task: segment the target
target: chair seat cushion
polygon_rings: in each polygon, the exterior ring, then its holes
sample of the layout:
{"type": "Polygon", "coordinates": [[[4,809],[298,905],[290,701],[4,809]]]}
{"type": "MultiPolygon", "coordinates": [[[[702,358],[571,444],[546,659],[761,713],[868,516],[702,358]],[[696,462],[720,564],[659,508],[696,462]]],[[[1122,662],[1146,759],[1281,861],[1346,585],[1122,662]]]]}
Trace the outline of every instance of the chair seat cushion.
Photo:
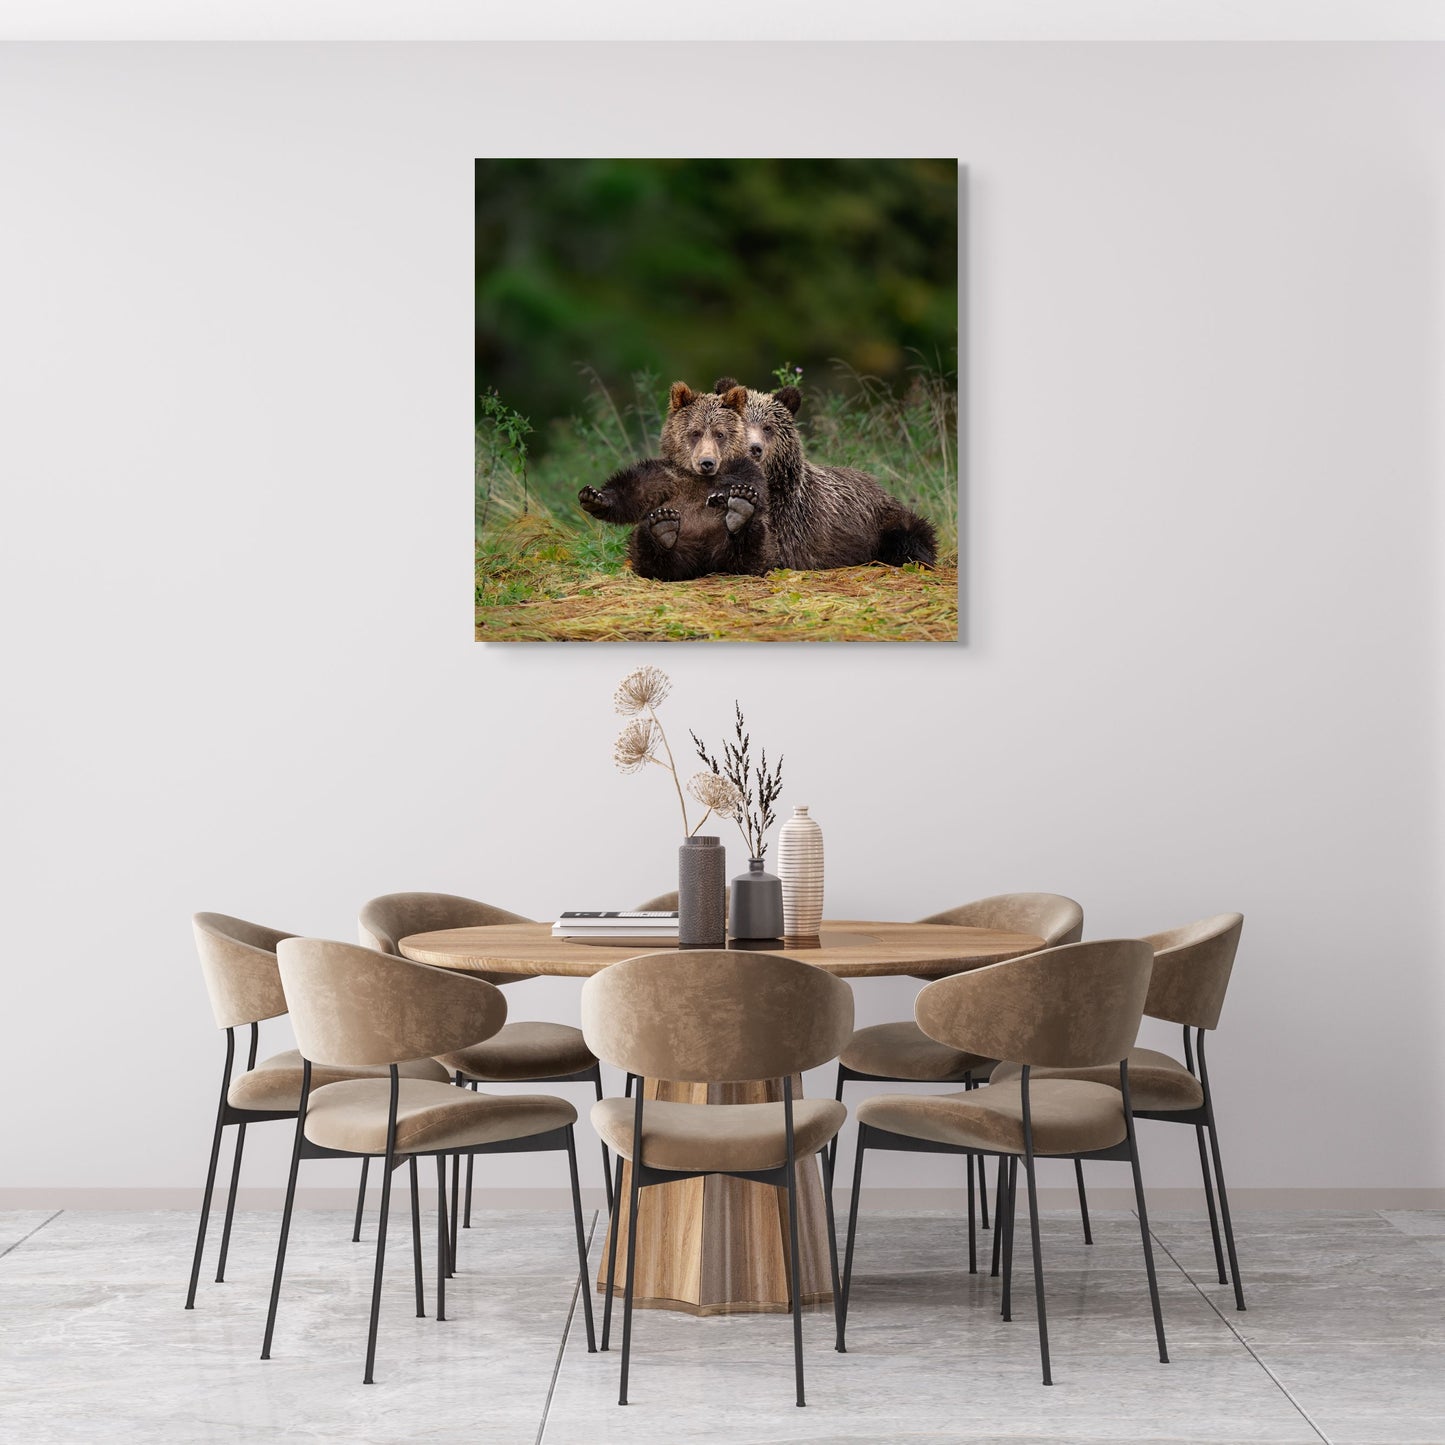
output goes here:
{"type": "Polygon", "coordinates": [[[850,1069],[884,1079],[895,1080],[952,1082],[962,1080],[971,1072],[984,1073],[995,1061],[955,1049],[929,1038],[913,1020],[906,1020],[870,1026],[856,1031],[840,1056],[840,1062],[850,1069]]]}
{"type": "MultiPolygon", "coordinates": [[[[723,1105],[647,1100],[643,1114],[643,1161],[662,1170],[755,1171],[776,1168],[786,1163],[785,1105],[780,1102],[723,1105]]],[[[794,1103],[795,1155],[800,1158],[815,1153],[835,1135],[846,1119],[846,1107],[833,1099],[797,1099],[794,1103]]],[[[635,1101],[630,1098],[610,1098],[597,1102],[590,1113],[593,1126],[604,1142],[626,1160],[632,1157],[635,1101]]]]}
{"type": "MultiPolygon", "coordinates": [[[[577,1112],[568,1101],[544,1095],[489,1095],[426,1080],[402,1080],[398,1094],[396,1152],[400,1154],[463,1148],[547,1132],[576,1122],[577,1112]]],[[[390,1081],[368,1079],[330,1084],[310,1096],[305,1126],[306,1137],[321,1147],[361,1154],[384,1154],[386,1146],[390,1090],[390,1081]]]]}
{"type": "MultiPolygon", "coordinates": [[[[303,1074],[303,1061],[299,1051],[291,1050],[267,1059],[232,1081],[227,1097],[231,1107],[264,1112],[296,1111],[299,1105],[303,1074]]],[[[312,1064],[312,1093],[324,1086],[347,1080],[366,1078],[390,1079],[388,1065],[343,1067],[312,1064]]],[[[449,1077],[444,1069],[432,1059],[422,1059],[398,1065],[401,1078],[446,1082],[449,1077]]]]}
{"type": "Polygon", "coordinates": [[[521,1021],[505,1025],[497,1034],[482,1042],[451,1054],[439,1056],[438,1062],[451,1073],[460,1072],[469,1079],[494,1082],[544,1079],[583,1072],[597,1063],[596,1057],[587,1047],[581,1030],[572,1026],[548,1022],[521,1021]]]}
{"type": "MultiPolygon", "coordinates": [[[[1183,1065],[1167,1054],[1150,1049],[1133,1048],[1128,1055],[1131,1104],[1136,1111],[1176,1112],[1196,1109],[1203,1105],[1203,1086],[1183,1065]]],[[[1032,1068],[1030,1082],[1046,1079],[1068,1079],[1085,1080],[1118,1087],[1119,1071],[1115,1064],[1076,1069],[1032,1068]]],[[[1016,1081],[1021,1073],[1021,1066],[1002,1062],[991,1075],[992,1082],[1016,1081]]]]}
{"type": "MultiPolygon", "coordinates": [[[[855,1110],[858,1123],[908,1136],[992,1152],[1023,1154],[1024,1146],[1021,1087],[1017,1081],[994,1083],[983,1089],[944,1095],[881,1095],[867,1099],[855,1110]]],[[[1036,1155],[1082,1153],[1109,1148],[1124,1141],[1127,1129],[1119,1090],[1088,1081],[1035,1080],[1030,1076],[1030,1113],[1036,1155]]]]}

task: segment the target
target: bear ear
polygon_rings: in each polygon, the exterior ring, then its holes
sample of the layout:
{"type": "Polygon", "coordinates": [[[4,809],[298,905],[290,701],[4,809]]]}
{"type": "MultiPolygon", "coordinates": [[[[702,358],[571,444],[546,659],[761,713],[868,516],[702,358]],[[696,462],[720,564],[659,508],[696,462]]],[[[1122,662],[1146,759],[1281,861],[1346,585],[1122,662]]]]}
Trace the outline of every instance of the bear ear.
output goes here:
{"type": "Polygon", "coordinates": [[[670,411],[677,411],[690,405],[695,399],[695,394],[685,382],[677,381],[671,385],[669,407],[670,411]]]}
{"type": "Polygon", "coordinates": [[[740,385],[736,385],[723,394],[721,399],[723,406],[734,410],[740,415],[744,415],[747,402],[748,393],[746,388],[740,385]]]}
{"type": "Polygon", "coordinates": [[[782,404],[791,414],[796,415],[801,405],[802,397],[798,388],[791,386],[786,386],[774,392],[774,399],[782,404]]]}
{"type": "Polygon", "coordinates": [[[721,396],[741,385],[736,379],[730,376],[719,377],[714,386],[714,393],[721,396]]]}

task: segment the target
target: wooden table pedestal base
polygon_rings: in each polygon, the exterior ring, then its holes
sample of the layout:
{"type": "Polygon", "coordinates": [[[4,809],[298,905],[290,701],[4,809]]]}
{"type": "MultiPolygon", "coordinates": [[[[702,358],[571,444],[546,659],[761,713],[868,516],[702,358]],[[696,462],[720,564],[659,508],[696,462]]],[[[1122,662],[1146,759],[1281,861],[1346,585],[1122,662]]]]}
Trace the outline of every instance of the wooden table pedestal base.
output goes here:
{"type": "MultiPolygon", "coordinates": [[[[634,1306],[640,1308],[671,1309],[699,1315],[786,1311],[791,1308],[787,1190],[717,1174],[645,1188],[640,1192],[634,1306]]],[[[804,1305],[832,1303],[824,1198],[818,1158],[800,1159],[797,1170],[801,1297],[804,1305]]],[[[781,1100],[781,1082],[710,1085],[647,1080],[644,1098],[720,1105],[781,1100]]],[[[623,1164],[615,1297],[621,1300],[625,1274],[630,1166],[623,1164]]],[[[597,1282],[598,1293],[605,1293],[607,1244],[605,1240],[597,1282]]],[[[794,1097],[801,1098],[801,1081],[794,1078],[794,1097]]]]}

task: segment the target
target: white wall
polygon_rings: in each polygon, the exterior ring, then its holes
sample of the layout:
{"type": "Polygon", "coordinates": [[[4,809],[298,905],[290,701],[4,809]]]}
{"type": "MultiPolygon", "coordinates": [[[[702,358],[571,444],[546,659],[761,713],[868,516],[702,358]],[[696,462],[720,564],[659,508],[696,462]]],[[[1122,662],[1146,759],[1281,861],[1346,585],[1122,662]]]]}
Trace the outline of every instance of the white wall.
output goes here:
{"type": "MultiPolygon", "coordinates": [[[[1438,47],[378,48],[12,48],[0,54],[0,441],[6,677],[4,1184],[47,1189],[197,1185],[220,1058],[189,936],[189,913],[208,908],[346,938],[362,898],[410,886],[472,893],[532,914],[636,899],[669,884],[678,833],[667,788],[610,770],[613,683],[643,659],[673,673],[672,727],[718,731],[740,697],[759,738],[788,754],[788,801],[809,801],[827,832],[831,914],[906,918],[994,890],[1051,888],[1082,900],[1091,936],[1142,932],[1237,907],[1248,924],[1214,1059],[1232,1183],[1254,1186],[1445,1186],[1439,903],[1441,288],[1445,70],[1438,47]],[[968,646],[477,646],[469,636],[471,159],[473,155],[956,154],[969,166],[968,646]]],[[[1147,1166],[1158,1186],[1192,1183],[1192,1141],[1152,1131],[1147,1166]]],[[[574,1013],[577,984],[545,980],[513,991],[513,1015],[574,1013]]],[[[905,1014],[914,984],[860,985],[861,1020],[905,1014]]],[[[278,1179],[285,1129],[258,1146],[253,1182],[278,1179]]],[[[894,1182],[943,1181],[929,1161],[895,1161],[894,1182]]],[[[521,1159],[505,1183],[550,1183],[546,1162],[521,1159]]]]}

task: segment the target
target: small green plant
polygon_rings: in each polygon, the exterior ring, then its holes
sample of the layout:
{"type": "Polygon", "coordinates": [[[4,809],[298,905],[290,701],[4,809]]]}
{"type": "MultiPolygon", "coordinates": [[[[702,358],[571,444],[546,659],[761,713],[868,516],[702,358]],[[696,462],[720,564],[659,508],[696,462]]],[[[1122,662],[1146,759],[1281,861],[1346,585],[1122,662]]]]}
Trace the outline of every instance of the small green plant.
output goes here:
{"type": "Polygon", "coordinates": [[[803,367],[794,367],[790,362],[785,362],[771,373],[775,381],[775,389],[780,389],[785,386],[802,386],[803,367]]]}
{"type": "Polygon", "coordinates": [[[495,388],[489,388],[479,397],[481,415],[477,425],[476,480],[479,489],[485,476],[487,481],[486,492],[477,531],[485,531],[491,500],[491,480],[503,467],[520,481],[523,494],[523,512],[528,510],[527,446],[524,438],[533,431],[530,420],[505,403],[495,388]]]}

